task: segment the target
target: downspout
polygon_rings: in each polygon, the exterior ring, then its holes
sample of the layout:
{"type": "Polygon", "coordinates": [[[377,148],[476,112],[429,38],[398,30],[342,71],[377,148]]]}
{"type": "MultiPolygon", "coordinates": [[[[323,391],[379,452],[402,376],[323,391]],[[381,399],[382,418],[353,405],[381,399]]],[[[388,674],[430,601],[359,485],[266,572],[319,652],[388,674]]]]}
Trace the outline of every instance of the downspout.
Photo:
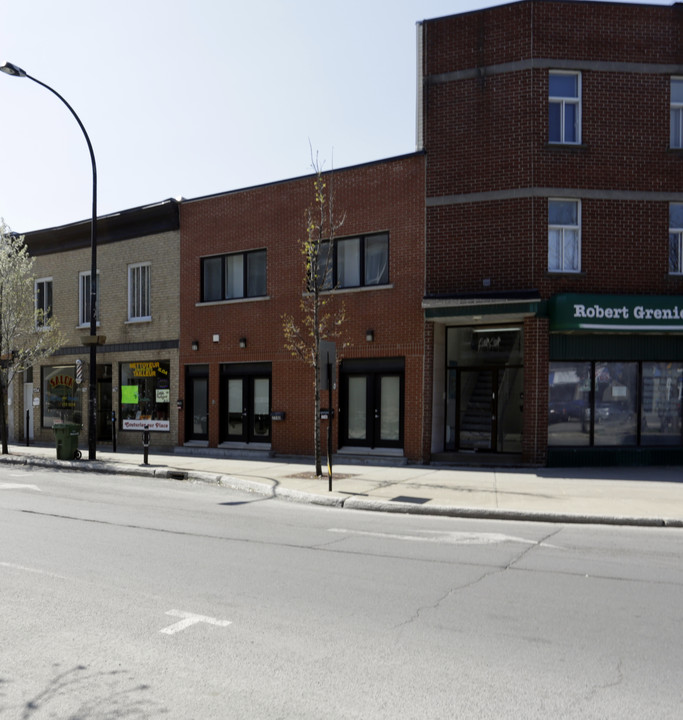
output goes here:
{"type": "MultiPolygon", "coordinates": [[[[532,287],[535,287],[535,204],[536,200],[535,183],[535,176],[536,128],[537,120],[536,113],[532,113],[531,175],[532,199],[531,216],[532,229],[531,240],[531,275],[532,287]]],[[[540,369],[539,365],[540,335],[538,316],[535,325],[535,396],[536,400],[535,407],[534,436],[534,463],[538,457],[539,431],[538,398],[539,394],[539,377],[540,369]]],[[[530,102],[533,109],[535,67],[534,58],[534,2],[529,4],[530,14],[530,54],[531,58],[530,79],[530,102]]]]}
{"type": "Polygon", "coordinates": [[[424,110],[423,106],[424,96],[424,43],[423,34],[425,29],[423,22],[416,22],[417,71],[416,104],[416,150],[420,151],[424,150],[424,110]]]}

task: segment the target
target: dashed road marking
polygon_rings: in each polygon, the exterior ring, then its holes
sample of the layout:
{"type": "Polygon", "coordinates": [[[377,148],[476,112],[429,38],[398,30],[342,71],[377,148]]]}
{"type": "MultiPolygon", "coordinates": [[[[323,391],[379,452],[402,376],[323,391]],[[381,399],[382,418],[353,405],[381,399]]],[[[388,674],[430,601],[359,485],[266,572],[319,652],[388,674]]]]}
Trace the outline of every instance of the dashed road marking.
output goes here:
{"type": "Polygon", "coordinates": [[[485,545],[511,542],[532,545],[542,545],[546,547],[558,547],[542,542],[499,533],[473,532],[453,532],[428,531],[420,535],[395,534],[367,531],[360,531],[337,528],[329,528],[328,531],[334,533],[365,536],[387,539],[462,545],[485,545]]]}
{"type": "Polygon", "coordinates": [[[161,633],[172,635],[198,623],[206,623],[214,626],[225,627],[231,624],[231,621],[223,620],[178,610],[170,610],[165,613],[171,616],[182,618],[177,622],[160,630],[161,633]]]}
{"type": "Polygon", "coordinates": [[[37,486],[32,484],[12,483],[0,483],[0,490],[8,490],[25,489],[32,490],[40,492],[40,488],[37,486]]]}

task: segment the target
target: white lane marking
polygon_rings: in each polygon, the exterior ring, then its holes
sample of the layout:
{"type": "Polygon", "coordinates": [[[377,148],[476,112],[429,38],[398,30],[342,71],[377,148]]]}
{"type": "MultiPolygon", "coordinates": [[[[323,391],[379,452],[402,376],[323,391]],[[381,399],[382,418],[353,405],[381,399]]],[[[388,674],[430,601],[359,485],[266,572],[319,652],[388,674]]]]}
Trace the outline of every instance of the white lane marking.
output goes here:
{"type": "Polygon", "coordinates": [[[424,535],[409,535],[350,530],[338,528],[329,528],[328,531],[334,533],[366,536],[384,539],[389,539],[461,545],[483,545],[510,542],[532,545],[540,545],[557,548],[556,546],[534,540],[530,540],[514,536],[497,533],[452,532],[426,531],[424,535]]]}
{"type": "Polygon", "coordinates": [[[52,572],[20,565],[18,564],[0,561],[0,567],[2,567],[45,576],[55,578],[62,580],[70,580],[70,578],[52,572]]]}
{"type": "Polygon", "coordinates": [[[35,485],[31,484],[11,483],[0,483],[0,490],[26,489],[41,491],[39,487],[35,485]]]}
{"type": "Polygon", "coordinates": [[[166,612],[167,615],[182,618],[181,620],[159,631],[165,634],[171,635],[183,630],[195,624],[202,622],[212,625],[221,627],[225,627],[231,624],[231,621],[219,620],[210,617],[182,611],[176,610],[171,610],[166,612]]]}

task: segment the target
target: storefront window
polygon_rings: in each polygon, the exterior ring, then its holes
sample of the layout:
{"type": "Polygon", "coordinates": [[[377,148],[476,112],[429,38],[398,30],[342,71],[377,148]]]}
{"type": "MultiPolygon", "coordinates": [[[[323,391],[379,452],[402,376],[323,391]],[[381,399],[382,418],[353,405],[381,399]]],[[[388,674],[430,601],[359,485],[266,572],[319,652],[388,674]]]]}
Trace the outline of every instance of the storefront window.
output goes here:
{"type": "Polygon", "coordinates": [[[140,362],[121,363],[120,371],[121,430],[142,430],[147,427],[152,431],[170,431],[170,363],[166,361],[144,361],[140,362]]]}
{"type": "Polygon", "coordinates": [[[75,365],[65,366],[43,366],[42,371],[42,427],[51,428],[55,423],[64,422],[81,422],[80,407],[77,411],[77,390],[78,386],[75,379],[75,365]]]}
{"type": "Polygon", "coordinates": [[[638,368],[637,363],[615,363],[595,363],[594,438],[594,445],[637,445],[637,435],[638,368]]]}
{"type": "Polygon", "coordinates": [[[549,370],[548,446],[626,446],[683,445],[681,405],[683,393],[683,362],[550,362],[549,370]]]}
{"type": "Polygon", "coordinates": [[[681,445],[681,401],[683,389],[683,363],[671,362],[644,362],[642,374],[642,404],[640,424],[642,444],[653,445],[681,445]]]}
{"type": "Polygon", "coordinates": [[[591,371],[591,364],[587,362],[551,362],[549,372],[549,413],[548,444],[555,446],[585,446],[589,445],[591,371]]]}

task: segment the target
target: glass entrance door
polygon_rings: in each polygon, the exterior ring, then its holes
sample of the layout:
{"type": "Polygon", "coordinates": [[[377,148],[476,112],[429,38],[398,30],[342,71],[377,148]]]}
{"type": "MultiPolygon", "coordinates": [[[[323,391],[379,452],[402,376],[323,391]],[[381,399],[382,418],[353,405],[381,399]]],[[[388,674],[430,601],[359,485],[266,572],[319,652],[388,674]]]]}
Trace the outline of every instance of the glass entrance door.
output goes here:
{"type": "Polygon", "coordinates": [[[231,376],[225,372],[221,379],[221,442],[271,443],[270,398],[270,376],[242,375],[231,376]]]}
{"type": "Polygon", "coordinates": [[[455,450],[499,452],[521,452],[521,437],[523,402],[523,369],[518,367],[449,369],[448,381],[446,450],[455,450]]]}
{"type": "Polygon", "coordinates": [[[187,368],[186,384],[187,406],[185,418],[185,433],[187,441],[208,441],[209,408],[208,399],[208,366],[191,366],[187,368]]]}
{"type": "Polygon", "coordinates": [[[488,326],[466,327],[448,327],[446,334],[446,352],[444,450],[449,451],[521,453],[521,443],[523,419],[523,332],[521,327],[507,326],[488,326]]]}
{"type": "Polygon", "coordinates": [[[496,417],[495,413],[494,370],[475,369],[459,371],[458,414],[459,449],[489,451],[494,448],[495,426],[496,417]]]}
{"type": "Polygon", "coordinates": [[[343,445],[375,447],[402,447],[402,397],[403,375],[399,373],[370,372],[344,375],[343,384],[341,439],[343,445]]]}

